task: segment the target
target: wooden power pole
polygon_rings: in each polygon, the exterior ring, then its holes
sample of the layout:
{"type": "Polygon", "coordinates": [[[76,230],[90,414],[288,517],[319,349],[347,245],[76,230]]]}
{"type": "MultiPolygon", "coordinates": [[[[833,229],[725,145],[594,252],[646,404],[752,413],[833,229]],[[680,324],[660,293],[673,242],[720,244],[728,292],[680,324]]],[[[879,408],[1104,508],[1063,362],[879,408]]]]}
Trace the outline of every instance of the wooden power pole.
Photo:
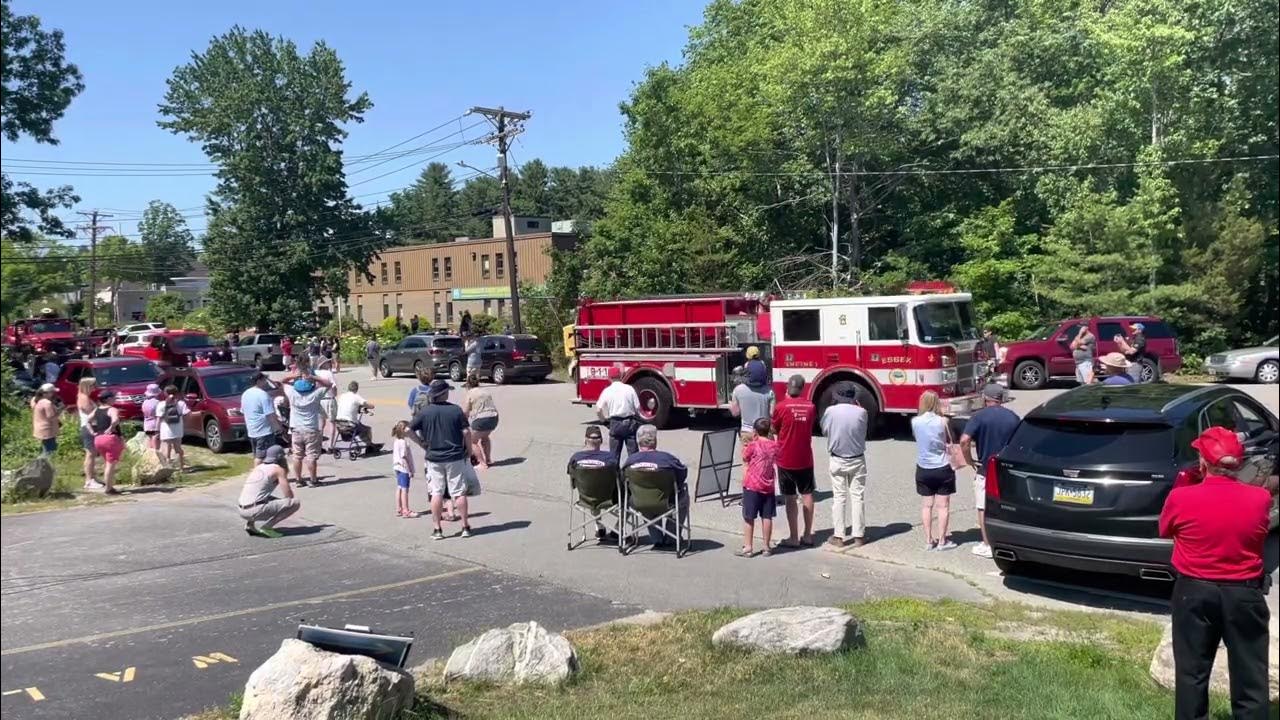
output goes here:
{"type": "Polygon", "coordinates": [[[511,138],[523,131],[522,123],[532,117],[530,112],[521,113],[506,111],[502,106],[497,109],[477,106],[472,108],[468,114],[481,114],[495,124],[496,132],[488,139],[497,144],[498,154],[499,178],[502,190],[502,208],[506,238],[506,252],[509,264],[509,290],[511,301],[512,322],[515,332],[522,333],[523,329],[519,291],[518,264],[515,247],[514,230],[510,198],[510,187],[507,157],[511,138]]]}
{"type": "Polygon", "coordinates": [[[89,293],[87,313],[87,323],[90,330],[95,329],[96,313],[96,282],[97,278],[96,249],[99,230],[110,230],[110,227],[99,227],[99,220],[112,217],[112,215],[102,213],[96,209],[88,212],[79,211],[78,214],[91,218],[88,227],[82,226],[81,230],[86,229],[90,232],[90,268],[89,293]]]}

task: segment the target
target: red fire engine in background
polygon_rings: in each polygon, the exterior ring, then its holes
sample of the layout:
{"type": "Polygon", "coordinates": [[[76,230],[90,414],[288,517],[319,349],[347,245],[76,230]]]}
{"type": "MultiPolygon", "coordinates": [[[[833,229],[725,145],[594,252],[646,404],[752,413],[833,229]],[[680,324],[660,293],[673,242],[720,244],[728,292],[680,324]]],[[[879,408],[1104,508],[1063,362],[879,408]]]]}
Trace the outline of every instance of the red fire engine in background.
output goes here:
{"type": "Polygon", "coordinates": [[[643,419],[660,427],[668,426],[676,409],[706,410],[727,409],[736,380],[735,369],[745,363],[745,350],[754,344],[771,370],[774,392],[782,398],[788,377],[798,374],[806,379],[805,396],[818,406],[819,416],[843,388],[851,388],[874,422],[881,413],[915,414],[921,393],[936,390],[950,413],[961,416],[979,408],[978,383],[985,358],[981,358],[969,294],[953,293],[786,300],[762,294],[741,293],[660,297],[612,301],[584,301],[579,305],[573,340],[577,372],[577,402],[593,404],[608,384],[609,368],[619,367],[624,381],[634,386],[641,400],[643,419]]]}

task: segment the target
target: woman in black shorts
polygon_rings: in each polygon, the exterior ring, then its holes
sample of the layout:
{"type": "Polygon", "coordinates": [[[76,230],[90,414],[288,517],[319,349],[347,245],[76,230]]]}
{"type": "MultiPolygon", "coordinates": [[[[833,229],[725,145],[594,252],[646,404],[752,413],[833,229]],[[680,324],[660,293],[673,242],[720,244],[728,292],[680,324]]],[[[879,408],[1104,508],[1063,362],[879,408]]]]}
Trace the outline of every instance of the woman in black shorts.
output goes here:
{"type": "Polygon", "coordinates": [[[911,422],[913,436],[917,444],[917,463],[915,475],[917,493],[922,497],[921,516],[928,551],[953,549],[958,546],[947,537],[948,531],[950,498],[956,491],[955,471],[951,466],[948,450],[949,440],[948,419],[941,414],[939,398],[934,391],[926,391],[920,398],[917,415],[911,422]],[[937,534],[934,533],[933,515],[935,507],[937,511],[937,534]]]}

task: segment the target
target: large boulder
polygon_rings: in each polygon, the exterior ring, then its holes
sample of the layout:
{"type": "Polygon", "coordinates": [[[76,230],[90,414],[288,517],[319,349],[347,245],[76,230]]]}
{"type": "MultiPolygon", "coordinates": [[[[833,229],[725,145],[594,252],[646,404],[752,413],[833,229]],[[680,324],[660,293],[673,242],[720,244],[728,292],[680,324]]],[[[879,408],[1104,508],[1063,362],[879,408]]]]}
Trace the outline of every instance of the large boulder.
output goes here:
{"type": "Polygon", "coordinates": [[[143,452],[148,446],[148,436],[143,432],[138,432],[126,442],[126,453],[137,455],[143,452]]]}
{"type": "MultiPolygon", "coordinates": [[[[1176,682],[1175,664],[1173,652],[1172,624],[1166,624],[1162,638],[1153,656],[1149,669],[1152,678],[1161,686],[1171,690],[1175,688],[1176,682]]],[[[1272,615],[1269,626],[1269,698],[1274,703],[1280,700],[1280,645],[1276,642],[1280,634],[1280,618],[1272,615]]],[[[1216,653],[1210,679],[1210,690],[1229,695],[1230,679],[1227,656],[1225,645],[1220,644],[1216,653]]]]}
{"type": "Polygon", "coordinates": [[[382,664],[365,656],[332,653],[296,639],[285,639],[278,651],[251,674],[245,687],[239,718],[243,720],[387,720],[412,707],[414,696],[414,680],[408,672],[382,664]]]}
{"type": "Polygon", "coordinates": [[[52,488],[54,477],[54,468],[46,457],[41,456],[34,459],[16,470],[5,472],[2,480],[3,486],[0,491],[5,499],[16,499],[39,498],[46,496],[52,488]]]}
{"type": "Polygon", "coordinates": [[[506,628],[489,630],[466,644],[455,649],[449,657],[445,670],[445,680],[469,680],[491,682],[501,684],[525,684],[530,683],[553,684],[563,682],[580,670],[575,650],[563,635],[550,632],[535,622],[513,624],[506,628]]]}
{"type": "Polygon", "coordinates": [[[865,645],[862,623],[855,617],[837,608],[806,606],[797,606],[762,611],[741,618],[719,628],[712,637],[713,645],[736,647],[765,652],[782,654],[829,653],[865,645]]]}
{"type": "Polygon", "coordinates": [[[140,485],[151,485],[162,484],[170,481],[175,471],[167,460],[159,455],[155,449],[147,447],[142,450],[131,471],[131,476],[134,483],[140,485]]]}

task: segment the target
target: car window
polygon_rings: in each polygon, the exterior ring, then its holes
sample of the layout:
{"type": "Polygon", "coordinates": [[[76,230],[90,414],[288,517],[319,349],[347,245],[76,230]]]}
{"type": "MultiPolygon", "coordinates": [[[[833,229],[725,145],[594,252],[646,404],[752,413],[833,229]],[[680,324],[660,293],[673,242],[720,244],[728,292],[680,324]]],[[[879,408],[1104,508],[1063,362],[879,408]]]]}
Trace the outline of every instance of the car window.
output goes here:
{"type": "Polygon", "coordinates": [[[539,338],[519,338],[515,340],[515,347],[523,352],[542,353],[546,353],[546,346],[539,338]]]}
{"type": "Polygon", "coordinates": [[[1213,403],[1202,411],[1201,420],[1202,430],[1212,426],[1220,426],[1236,430],[1236,415],[1233,408],[1233,404],[1229,398],[1224,398],[1213,403]]]}
{"type": "Polygon", "coordinates": [[[1059,341],[1069,343],[1074,340],[1083,324],[1081,323],[1073,323],[1068,325],[1058,337],[1059,341]]]}
{"type": "Polygon", "coordinates": [[[404,349],[408,349],[421,348],[426,347],[423,338],[411,337],[404,340],[401,346],[404,349]]]}
{"type": "Polygon", "coordinates": [[[1112,341],[1116,335],[1128,337],[1121,323],[1112,321],[1099,321],[1098,326],[1097,337],[1103,341],[1112,341]]]}
{"type": "Polygon", "coordinates": [[[1245,432],[1250,437],[1255,437],[1273,428],[1264,411],[1243,398],[1238,397],[1231,399],[1237,420],[1236,432],[1245,432]]]}
{"type": "Polygon", "coordinates": [[[138,341],[138,337],[135,335],[128,335],[123,339],[122,343],[135,343],[138,341]]]}
{"type": "Polygon", "coordinates": [[[1176,337],[1176,335],[1171,327],[1166,323],[1162,321],[1151,321],[1143,323],[1145,327],[1144,334],[1149,339],[1171,339],[1176,337]]]}
{"type": "Polygon", "coordinates": [[[160,372],[153,363],[146,362],[142,363],[136,363],[100,366],[94,374],[98,385],[136,384],[153,382],[160,376],[160,372]]]}
{"type": "Polygon", "coordinates": [[[1076,464],[1124,463],[1134,458],[1171,458],[1174,453],[1174,430],[1168,426],[1093,422],[1066,422],[1047,418],[1023,420],[1010,442],[1010,446],[1019,448],[1025,452],[1045,458],[1076,464]]]}
{"type": "Polygon", "coordinates": [[[208,395],[215,398],[230,397],[236,397],[242,394],[253,385],[254,371],[240,372],[205,376],[204,382],[208,395]]]}
{"type": "Polygon", "coordinates": [[[445,349],[460,349],[463,347],[463,343],[460,338],[452,337],[442,338],[438,337],[433,339],[432,343],[434,347],[445,349]]]}
{"type": "Polygon", "coordinates": [[[255,336],[256,340],[255,339],[256,344],[278,345],[282,340],[284,336],[277,334],[264,334],[255,336]]]}
{"type": "Polygon", "coordinates": [[[797,309],[795,310],[782,310],[782,340],[790,342],[813,342],[821,340],[821,328],[820,311],[816,309],[797,309]]]}
{"type": "Polygon", "coordinates": [[[65,378],[66,381],[73,384],[78,382],[83,377],[83,366],[73,365],[67,371],[65,378]]]}
{"type": "Polygon", "coordinates": [[[210,346],[212,343],[208,335],[202,334],[183,334],[172,338],[172,343],[173,347],[180,349],[201,348],[210,346]]]}
{"type": "Polygon", "coordinates": [[[884,340],[898,341],[897,324],[897,313],[896,306],[875,306],[867,308],[868,318],[868,339],[873,341],[884,340]]]}

